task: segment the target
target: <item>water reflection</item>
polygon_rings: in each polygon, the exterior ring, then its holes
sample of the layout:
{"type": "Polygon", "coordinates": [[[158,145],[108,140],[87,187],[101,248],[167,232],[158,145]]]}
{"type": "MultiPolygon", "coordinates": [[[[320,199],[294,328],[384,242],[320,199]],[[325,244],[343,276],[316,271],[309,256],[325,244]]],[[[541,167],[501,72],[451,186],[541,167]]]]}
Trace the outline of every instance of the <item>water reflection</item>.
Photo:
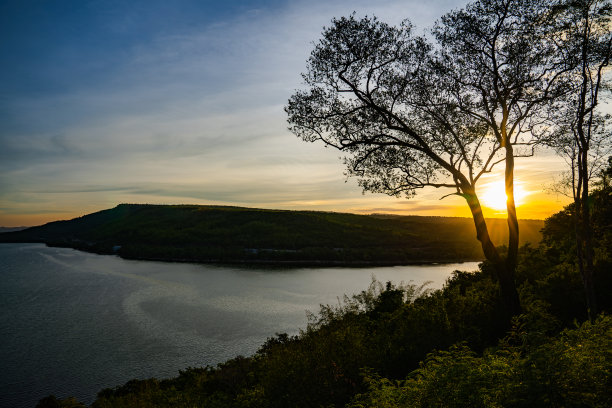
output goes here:
{"type": "Polygon", "coordinates": [[[320,304],[336,303],[343,294],[350,294],[366,289],[374,275],[378,280],[419,284],[431,280],[430,288],[440,288],[453,269],[474,270],[477,263],[446,265],[363,268],[315,268],[281,269],[243,268],[204,265],[133,261],[34,244],[2,244],[0,248],[0,343],[0,359],[4,366],[0,379],[0,406],[34,406],[37,400],[51,393],[60,397],[74,395],[88,404],[101,388],[116,386],[132,378],[169,377],[188,366],[212,365],[240,354],[248,355],[256,351],[266,338],[280,332],[295,333],[306,326],[306,310],[317,312],[320,304]]]}

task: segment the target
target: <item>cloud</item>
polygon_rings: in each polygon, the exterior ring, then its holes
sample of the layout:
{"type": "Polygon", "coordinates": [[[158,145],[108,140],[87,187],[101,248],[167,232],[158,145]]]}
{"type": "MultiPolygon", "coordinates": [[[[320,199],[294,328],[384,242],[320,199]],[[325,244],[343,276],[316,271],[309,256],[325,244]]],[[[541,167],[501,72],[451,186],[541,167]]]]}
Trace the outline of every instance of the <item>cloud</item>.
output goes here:
{"type": "MultiPolygon", "coordinates": [[[[218,202],[243,205],[365,211],[388,208],[396,211],[433,212],[464,204],[446,200],[440,205],[441,190],[424,190],[408,203],[381,195],[364,195],[353,180],[346,183],[338,152],[318,144],[305,143],[288,132],[283,107],[291,93],[301,86],[301,75],[313,43],[332,18],[357,11],[359,15],[375,15],[395,25],[408,16],[420,30],[431,25],[441,12],[463,5],[465,1],[439,0],[433,2],[411,1],[294,1],[268,5],[262,3],[218,11],[201,2],[179,2],[170,7],[164,2],[140,3],[108,9],[108,13],[94,13],[87,39],[101,44],[99,53],[85,41],[74,45],[69,35],[45,52],[49,69],[40,76],[60,86],[2,96],[0,106],[0,200],[15,211],[28,202],[27,212],[37,205],[41,212],[56,208],[81,213],[85,209],[100,209],[122,202],[218,202]],[[58,69],[67,49],[73,53],[65,70],[58,69]]],[[[44,72],[47,67],[31,65],[27,70],[44,72]]],[[[525,172],[543,172],[530,163],[525,172]]],[[[23,77],[24,90],[28,79],[23,77]]]]}
{"type": "Polygon", "coordinates": [[[367,211],[374,213],[396,213],[405,214],[407,213],[416,214],[424,212],[429,212],[446,213],[452,206],[437,205],[433,205],[417,204],[409,203],[402,206],[392,207],[378,207],[368,208],[367,211]]]}

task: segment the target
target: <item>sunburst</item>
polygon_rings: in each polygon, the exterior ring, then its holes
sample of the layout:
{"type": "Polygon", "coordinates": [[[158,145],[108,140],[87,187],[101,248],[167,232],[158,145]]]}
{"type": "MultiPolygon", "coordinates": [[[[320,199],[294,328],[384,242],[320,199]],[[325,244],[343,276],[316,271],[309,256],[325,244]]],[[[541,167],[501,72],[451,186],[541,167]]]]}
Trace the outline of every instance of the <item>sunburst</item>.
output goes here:
{"type": "MultiPolygon", "coordinates": [[[[507,198],[504,183],[502,182],[495,182],[485,185],[483,191],[480,195],[480,199],[484,206],[497,211],[505,211],[507,198]]],[[[515,204],[517,207],[525,203],[525,199],[529,194],[524,188],[521,183],[515,182],[514,187],[514,196],[515,204]]]]}

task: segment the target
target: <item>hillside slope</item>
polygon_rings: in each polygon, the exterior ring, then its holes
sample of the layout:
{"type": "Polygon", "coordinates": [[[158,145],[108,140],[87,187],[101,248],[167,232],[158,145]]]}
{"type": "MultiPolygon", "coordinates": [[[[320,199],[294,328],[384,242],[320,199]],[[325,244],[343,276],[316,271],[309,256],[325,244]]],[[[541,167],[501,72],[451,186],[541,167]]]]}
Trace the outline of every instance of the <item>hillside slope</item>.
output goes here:
{"type": "MultiPolygon", "coordinates": [[[[58,221],[20,231],[0,234],[0,242],[39,242],[107,254],[116,253],[125,258],[207,262],[273,262],[352,264],[392,264],[476,260],[483,259],[472,220],[467,218],[372,215],[303,211],[287,211],[214,206],[121,204],[114,208],[94,213],[67,221],[58,221]]],[[[538,243],[543,222],[538,220],[523,220],[521,225],[522,242],[538,243]]],[[[505,219],[491,219],[490,223],[491,235],[502,244],[506,238],[505,219]]]]}

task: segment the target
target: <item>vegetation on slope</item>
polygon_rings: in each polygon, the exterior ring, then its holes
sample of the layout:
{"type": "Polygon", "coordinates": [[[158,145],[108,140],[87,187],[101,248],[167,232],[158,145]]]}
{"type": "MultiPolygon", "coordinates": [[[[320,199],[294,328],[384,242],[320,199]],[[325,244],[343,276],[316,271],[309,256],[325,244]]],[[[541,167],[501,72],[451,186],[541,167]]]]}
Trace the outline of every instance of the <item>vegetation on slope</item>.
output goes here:
{"type": "MultiPolygon", "coordinates": [[[[498,322],[501,305],[495,276],[486,262],[477,272],[455,272],[442,290],[429,291],[413,286],[400,287],[374,282],[369,289],[346,299],[340,306],[323,306],[318,314],[311,316],[309,326],[295,337],[280,333],[269,339],[254,356],[236,358],[214,367],[188,368],[172,379],[133,380],[119,387],[100,391],[92,408],[118,407],[349,407],[607,407],[612,406],[612,299],[609,295],[612,291],[612,249],[610,245],[612,212],[609,190],[593,194],[594,220],[597,224],[595,279],[602,315],[593,323],[587,321],[585,297],[572,253],[571,223],[565,219],[571,207],[547,220],[540,247],[523,246],[516,277],[524,313],[515,319],[509,331],[498,322]]],[[[48,397],[38,408],[74,406],[75,401],[48,397]]]]}
{"type": "MultiPolygon", "coordinates": [[[[50,245],[71,247],[101,253],[116,253],[127,258],[214,262],[305,262],[401,264],[399,263],[482,260],[480,245],[476,242],[473,222],[467,218],[367,215],[323,212],[267,210],[246,208],[185,205],[166,206],[162,205],[136,205],[122,204],[112,209],[101,211],[68,221],[59,221],[17,232],[0,234],[0,242],[43,242],[50,245]]],[[[525,220],[521,225],[524,241],[536,244],[540,239],[541,220],[525,220]]],[[[499,224],[499,231],[505,231],[505,221],[500,219],[491,222],[499,224]]],[[[500,243],[508,238],[499,235],[500,243]]]]}

